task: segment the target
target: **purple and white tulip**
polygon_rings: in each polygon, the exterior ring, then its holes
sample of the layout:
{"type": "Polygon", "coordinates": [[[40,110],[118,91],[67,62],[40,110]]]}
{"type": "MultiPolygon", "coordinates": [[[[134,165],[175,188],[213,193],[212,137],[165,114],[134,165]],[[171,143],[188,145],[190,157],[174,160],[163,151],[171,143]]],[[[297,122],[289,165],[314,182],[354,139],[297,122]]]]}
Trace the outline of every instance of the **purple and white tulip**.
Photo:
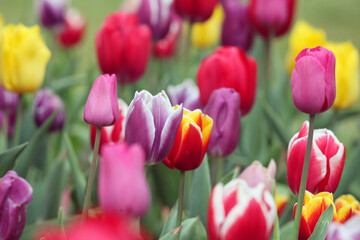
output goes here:
{"type": "Polygon", "coordinates": [[[61,26],[63,23],[67,6],[67,0],[38,0],[36,3],[36,8],[39,20],[44,27],[51,28],[57,26],[61,26]]]}
{"type": "Polygon", "coordinates": [[[178,105],[183,104],[183,107],[188,109],[192,111],[196,109],[202,109],[202,107],[199,96],[199,89],[194,83],[192,79],[186,79],[185,81],[178,85],[174,86],[170,85],[167,90],[168,95],[172,105],[178,105]]]}

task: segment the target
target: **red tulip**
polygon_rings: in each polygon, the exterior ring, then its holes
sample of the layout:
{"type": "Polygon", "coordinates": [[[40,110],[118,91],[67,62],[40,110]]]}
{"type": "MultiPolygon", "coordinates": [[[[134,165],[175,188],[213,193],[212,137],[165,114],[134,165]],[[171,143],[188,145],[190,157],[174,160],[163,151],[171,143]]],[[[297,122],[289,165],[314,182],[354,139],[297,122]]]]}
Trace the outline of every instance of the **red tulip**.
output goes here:
{"type": "Polygon", "coordinates": [[[180,18],[178,16],[174,16],[172,22],[170,26],[170,29],[166,36],[162,39],[154,43],[154,53],[155,57],[160,58],[167,58],[172,56],[173,55],[176,48],[176,44],[178,40],[179,36],[181,32],[182,23],[180,18]]]}
{"type": "Polygon", "coordinates": [[[174,0],[174,4],[176,12],[183,18],[188,20],[192,22],[203,22],[210,18],[216,5],[218,1],[216,0],[174,0]]]}
{"type": "Polygon", "coordinates": [[[59,43],[64,47],[68,48],[73,46],[80,42],[83,36],[86,27],[86,23],[82,16],[81,16],[79,12],[73,9],[70,9],[66,14],[64,21],[63,27],[58,34],[57,38],[58,38],[59,43]]]}

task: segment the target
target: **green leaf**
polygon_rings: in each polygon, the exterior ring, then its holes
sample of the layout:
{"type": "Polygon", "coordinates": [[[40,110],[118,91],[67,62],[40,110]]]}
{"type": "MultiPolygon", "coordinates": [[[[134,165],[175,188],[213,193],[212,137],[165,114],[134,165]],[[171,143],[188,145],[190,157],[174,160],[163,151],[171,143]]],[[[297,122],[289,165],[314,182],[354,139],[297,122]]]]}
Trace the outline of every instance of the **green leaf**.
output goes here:
{"type": "Polygon", "coordinates": [[[239,166],[235,166],[235,168],[227,174],[221,178],[219,182],[223,182],[221,183],[225,184],[234,179],[238,176],[240,171],[240,167],[239,166]]]}
{"type": "Polygon", "coordinates": [[[173,230],[176,226],[177,216],[177,211],[178,205],[177,201],[171,210],[171,211],[164,226],[160,235],[160,237],[165,236],[165,234],[166,234],[173,230]]]}
{"type": "Polygon", "coordinates": [[[274,226],[272,238],[274,240],[280,240],[280,234],[279,219],[277,213],[276,216],[274,226]]]}
{"type": "Polygon", "coordinates": [[[280,239],[283,240],[289,239],[292,235],[294,222],[292,221],[291,221],[287,223],[282,227],[281,226],[280,233],[280,239]]]}
{"type": "Polygon", "coordinates": [[[308,240],[323,240],[326,238],[327,232],[328,227],[332,221],[334,212],[333,207],[332,205],[329,205],[326,210],[322,213],[317,223],[313,232],[313,233],[308,240]]]}
{"type": "Polygon", "coordinates": [[[57,79],[49,83],[49,88],[56,92],[59,91],[64,90],[77,85],[83,84],[87,84],[87,82],[86,75],[82,74],[78,75],[75,75],[69,76],[59,79],[57,79]]]}
{"type": "Polygon", "coordinates": [[[14,147],[0,154],[0,177],[4,176],[8,171],[12,169],[14,165],[16,160],[18,157],[27,146],[28,144],[28,142],[27,142],[20,145],[14,147]]]}
{"type": "Polygon", "coordinates": [[[206,154],[201,164],[198,168],[194,170],[193,184],[192,185],[190,200],[190,217],[194,217],[199,216],[204,225],[206,222],[208,202],[211,190],[211,184],[210,179],[208,159],[206,154]]]}
{"type": "Polygon", "coordinates": [[[174,231],[169,232],[160,238],[159,240],[175,240],[179,239],[180,235],[180,234],[182,227],[180,227],[173,230],[174,231]]]}
{"type": "Polygon", "coordinates": [[[180,236],[180,240],[196,239],[197,240],[206,240],[207,238],[206,230],[205,230],[204,226],[198,216],[194,218],[189,218],[182,222],[182,228],[180,236]]]}

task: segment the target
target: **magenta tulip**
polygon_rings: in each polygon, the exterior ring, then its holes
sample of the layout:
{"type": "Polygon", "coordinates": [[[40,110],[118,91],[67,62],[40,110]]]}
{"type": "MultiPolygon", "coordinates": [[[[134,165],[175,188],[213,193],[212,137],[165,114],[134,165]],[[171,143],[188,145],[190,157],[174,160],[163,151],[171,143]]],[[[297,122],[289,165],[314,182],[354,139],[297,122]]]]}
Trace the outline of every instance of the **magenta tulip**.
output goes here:
{"type": "Polygon", "coordinates": [[[19,95],[17,93],[9,91],[5,89],[0,85],[0,110],[3,111],[13,112],[16,111],[19,99],[19,95]]]}

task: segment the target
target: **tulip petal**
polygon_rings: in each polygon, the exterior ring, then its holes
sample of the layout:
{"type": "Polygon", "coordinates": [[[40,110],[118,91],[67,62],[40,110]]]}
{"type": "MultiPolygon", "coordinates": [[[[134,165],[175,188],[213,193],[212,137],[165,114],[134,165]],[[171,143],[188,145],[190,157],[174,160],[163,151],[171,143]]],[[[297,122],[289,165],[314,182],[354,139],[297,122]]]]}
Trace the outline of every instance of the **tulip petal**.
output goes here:
{"type": "Polygon", "coordinates": [[[307,212],[306,219],[308,223],[310,231],[313,232],[314,229],[321,215],[326,209],[331,204],[334,209],[334,219],[336,219],[336,211],[335,206],[331,200],[329,198],[325,197],[318,197],[316,198],[315,198],[311,201],[305,206],[307,212]]]}
{"type": "Polygon", "coordinates": [[[222,201],[223,201],[223,195],[222,197],[223,187],[222,183],[218,183],[213,189],[210,196],[209,201],[208,215],[207,222],[208,236],[210,240],[218,240],[218,238],[220,231],[220,227],[225,218],[225,213],[222,201]]]}
{"type": "Polygon", "coordinates": [[[206,114],[202,116],[202,136],[202,158],[203,158],[206,152],[207,148],[209,142],[212,129],[213,125],[213,120],[206,114]]]}
{"type": "Polygon", "coordinates": [[[337,188],[340,181],[344,166],[345,160],[345,155],[346,150],[344,145],[340,144],[339,150],[329,161],[329,178],[327,183],[325,187],[324,186],[324,191],[335,192],[337,188]]]}

